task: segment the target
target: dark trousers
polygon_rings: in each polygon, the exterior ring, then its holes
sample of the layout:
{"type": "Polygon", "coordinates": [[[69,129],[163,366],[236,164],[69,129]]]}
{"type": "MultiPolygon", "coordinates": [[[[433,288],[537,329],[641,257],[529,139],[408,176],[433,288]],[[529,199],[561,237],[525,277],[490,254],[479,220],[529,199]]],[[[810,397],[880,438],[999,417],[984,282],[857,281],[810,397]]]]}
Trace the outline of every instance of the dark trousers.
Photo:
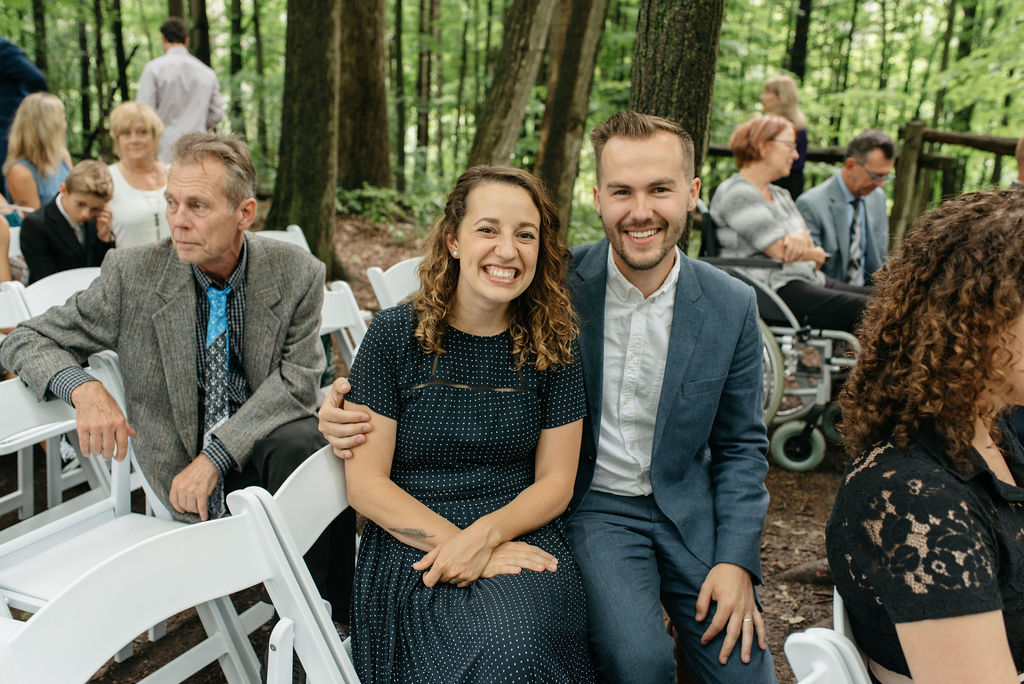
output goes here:
{"type": "Polygon", "coordinates": [[[776,291],[802,324],[817,328],[838,330],[853,332],[865,309],[868,299],[872,292],[871,287],[851,285],[826,277],[826,286],[819,286],[803,281],[791,281],[776,291]]]}
{"type": "MultiPolygon", "coordinates": [[[[280,426],[264,438],[255,443],[245,468],[240,472],[231,472],[225,479],[225,492],[255,485],[260,486],[273,493],[308,456],[326,444],[317,428],[318,419],[312,415],[280,426]]],[[[331,603],[333,619],[342,622],[348,622],[355,561],[355,513],[350,507],[332,522],[305,555],[304,560],[322,597],[331,603]]]]}

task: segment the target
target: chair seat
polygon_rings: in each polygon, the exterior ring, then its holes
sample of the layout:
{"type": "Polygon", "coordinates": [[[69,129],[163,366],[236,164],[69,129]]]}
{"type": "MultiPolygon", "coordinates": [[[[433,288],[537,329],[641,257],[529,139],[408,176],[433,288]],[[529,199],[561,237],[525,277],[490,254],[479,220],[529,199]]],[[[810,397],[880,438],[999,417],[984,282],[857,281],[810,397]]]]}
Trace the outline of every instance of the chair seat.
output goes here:
{"type": "Polygon", "coordinates": [[[186,523],[159,519],[139,514],[128,514],[108,521],[0,571],[0,594],[9,595],[12,607],[36,608],[44,604],[86,572],[116,554],[140,542],[181,526],[186,523]],[[7,587],[16,587],[17,591],[7,592],[7,587]]]}
{"type": "Polygon", "coordinates": [[[24,629],[26,622],[4,617],[0,617],[0,650],[18,634],[24,629]]]}

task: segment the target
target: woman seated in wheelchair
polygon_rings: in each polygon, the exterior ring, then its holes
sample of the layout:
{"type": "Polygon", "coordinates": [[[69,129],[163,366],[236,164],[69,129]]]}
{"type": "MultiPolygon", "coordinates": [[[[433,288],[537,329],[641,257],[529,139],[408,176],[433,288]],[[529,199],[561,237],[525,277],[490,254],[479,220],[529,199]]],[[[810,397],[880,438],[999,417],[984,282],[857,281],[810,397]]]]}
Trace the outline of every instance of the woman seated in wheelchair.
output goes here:
{"type": "Polygon", "coordinates": [[[1004,414],[1009,407],[1024,404],[1024,192],[1006,190],[963,195],[924,217],[910,233],[901,252],[875,278],[877,293],[865,314],[860,333],[861,353],[841,396],[843,441],[853,460],[840,487],[826,531],[827,553],[837,590],[845,602],[855,639],[879,681],[924,682],[1017,683],[1024,672],[1024,453],[1004,414]]]}
{"type": "Polygon", "coordinates": [[[865,307],[871,288],[845,284],[826,276],[820,270],[827,256],[821,247],[814,245],[801,215],[787,190],[771,183],[788,175],[792,164],[798,158],[795,127],[786,119],[775,115],[759,116],[740,125],[730,137],[730,146],[739,170],[717,188],[710,206],[711,217],[718,226],[717,237],[721,257],[766,257],[783,263],[781,268],[737,268],[747,277],[776,292],[802,323],[817,328],[852,332],[865,307]]]}
{"type": "Polygon", "coordinates": [[[351,369],[350,409],[367,412],[375,429],[345,464],[349,502],[369,519],[361,541],[353,594],[352,631],[354,661],[361,680],[386,682],[593,681],[586,636],[586,610],[581,577],[558,520],[571,498],[585,414],[584,386],[575,343],[579,329],[564,282],[569,253],[558,237],[558,213],[533,175],[507,167],[474,167],[461,176],[428,240],[428,252],[419,271],[422,288],[408,301],[375,316],[351,369]]]}

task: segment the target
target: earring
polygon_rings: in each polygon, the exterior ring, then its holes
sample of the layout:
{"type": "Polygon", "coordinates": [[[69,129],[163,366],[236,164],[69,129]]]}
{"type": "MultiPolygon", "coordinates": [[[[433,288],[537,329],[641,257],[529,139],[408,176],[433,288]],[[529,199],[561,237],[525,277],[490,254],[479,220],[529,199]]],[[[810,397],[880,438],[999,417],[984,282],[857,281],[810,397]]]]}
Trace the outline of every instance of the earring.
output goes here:
{"type": "Polygon", "coordinates": [[[452,253],[453,258],[458,258],[458,252],[457,250],[453,250],[452,253]]]}

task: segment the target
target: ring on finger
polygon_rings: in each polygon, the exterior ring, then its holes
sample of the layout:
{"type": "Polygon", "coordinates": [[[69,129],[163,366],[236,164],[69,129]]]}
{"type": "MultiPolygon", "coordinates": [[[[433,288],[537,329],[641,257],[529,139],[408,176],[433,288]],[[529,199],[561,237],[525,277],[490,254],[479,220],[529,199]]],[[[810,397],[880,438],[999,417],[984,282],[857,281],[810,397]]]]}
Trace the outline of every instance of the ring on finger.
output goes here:
{"type": "Polygon", "coordinates": [[[750,623],[753,621],[752,617],[747,617],[742,620],[743,623],[750,623]]]}

